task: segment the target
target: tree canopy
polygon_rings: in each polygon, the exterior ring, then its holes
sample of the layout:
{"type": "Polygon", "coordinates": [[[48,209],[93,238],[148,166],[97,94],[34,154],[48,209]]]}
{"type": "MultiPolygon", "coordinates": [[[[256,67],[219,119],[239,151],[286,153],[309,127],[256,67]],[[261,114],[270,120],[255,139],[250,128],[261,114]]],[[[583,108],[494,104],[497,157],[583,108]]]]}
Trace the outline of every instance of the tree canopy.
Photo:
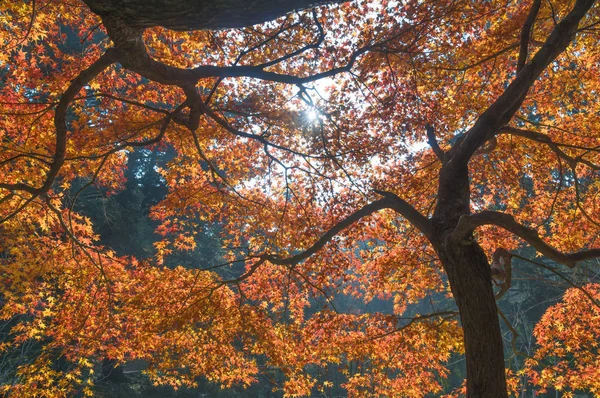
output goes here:
{"type": "Polygon", "coordinates": [[[593,0],[475,1],[471,0],[401,1],[165,1],[32,0],[4,2],[0,15],[0,316],[5,323],[0,350],[7,357],[15,351],[13,371],[3,375],[3,391],[16,396],[90,394],[99,361],[145,360],[152,381],[177,387],[197,385],[200,376],[223,387],[248,386],[275,369],[284,375],[280,388],[287,397],[329,393],[331,368],[342,369],[342,386],[350,397],[442,395],[450,358],[465,355],[466,379],[463,388],[449,393],[474,397],[505,397],[526,382],[538,389],[584,390],[600,396],[598,343],[600,286],[571,280],[565,273],[599,257],[600,203],[599,5],[593,0]],[[171,155],[160,165],[153,163],[146,182],[166,191],[146,204],[122,208],[148,209],[157,238],[152,249],[122,251],[100,236],[102,211],[86,216],[79,205],[91,188],[110,198],[136,182],[126,174],[140,150],[171,155]],[[521,261],[552,271],[570,284],[561,302],[549,308],[533,331],[538,345],[518,372],[507,371],[500,322],[510,324],[496,303],[509,294],[521,261]],[[219,240],[218,256],[191,256],[204,232],[219,240]],[[350,300],[366,304],[379,300],[389,303],[389,311],[339,305],[350,300]]]}

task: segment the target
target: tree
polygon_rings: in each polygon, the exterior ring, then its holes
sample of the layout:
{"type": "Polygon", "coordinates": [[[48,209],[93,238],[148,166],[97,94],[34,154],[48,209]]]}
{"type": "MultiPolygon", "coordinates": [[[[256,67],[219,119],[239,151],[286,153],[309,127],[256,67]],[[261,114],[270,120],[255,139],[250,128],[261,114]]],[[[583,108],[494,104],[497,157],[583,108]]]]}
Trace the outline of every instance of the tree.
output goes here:
{"type": "MultiPolygon", "coordinates": [[[[600,8],[594,0],[505,2],[460,0],[359,2],[329,5],[288,15],[283,14],[320,3],[316,1],[191,2],[62,1],[9,3],[2,15],[2,91],[0,213],[2,223],[3,317],[24,319],[12,329],[11,347],[37,338],[48,347],[35,361],[19,369],[19,382],[5,388],[27,394],[39,390],[59,395],[93,377],[94,358],[146,359],[156,383],[193,384],[199,374],[226,386],[250,384],[259,372],[279,368],[286,377],[283,389],[291,397],[329,388],[314,376],[330,364],[348,365],[344,386],[350,395],[416,396],[439,391],[449,354],[464,351],[467,368],[466,392],[471,398],[508,396],[502,340],[494,290],[507,291],[511,279],[493,279],[488,258],[498,248],[513,250],[525,243],[550,260],[568,267],[600,256],[594,245],[598,233],[599,171],[597,30],[600,8]],[[142,261],[117,255],[99,243],[89,220],[73,211],[74,203],[65,194],[78,177],[114,193],[120,189],[128,150],[165,144],[172,146],[178,154],[161,172],[170,193],[151,210],[160,223],[156,258],[142,261]],[[193,249],[197,222],[223,223],[222,238],[227,262],[197,269],[161,267],[165,254],[193,249]],[[334,296],[351,295],[366,302],[375,298],[393,300],[393,314],[336,312],[334,296]],[[431,313],[405,316],[408,307],[440,292],[451,293],[459,312],[431,300],[431,313]],[[51,368],[49,352],[61,352],[73,365],[65,372],[51,368]],[[245,260],[245,270],[228,280],[213,271],[245,260]],[[76,34],[80,42],[76,51],[64,41],[76,34]],[[280,16],[278,20],[242,28],[280,16]]],[[[534,381],[543,379],[543,387],[557,381],[531,373],[534,381]]],[[[598,388],[585,382],[573,388],[598,388]]]]}

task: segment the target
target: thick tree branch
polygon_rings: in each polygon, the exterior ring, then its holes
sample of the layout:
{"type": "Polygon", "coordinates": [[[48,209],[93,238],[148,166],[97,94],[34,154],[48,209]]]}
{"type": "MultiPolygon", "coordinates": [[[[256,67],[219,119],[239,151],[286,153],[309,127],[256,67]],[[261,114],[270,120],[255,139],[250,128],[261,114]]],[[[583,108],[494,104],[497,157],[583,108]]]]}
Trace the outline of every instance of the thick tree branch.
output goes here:
{"type": "Polygon", "coordinates": [[[533,131],[509,127],[504,127],[500,132],[522,137],[548,145],[560,160],[565,160],[572,172],[574,177],[574,185],[576,196],[576,206],[590,222],[599,227],[600,225],[597,221],[592,218],[586,209],[582,206],[580,190],[580,184],[577,171],[577,165],[582,164],[595,171],[600,171],[600,165],[592,162],[584,158],[585,154],[581,154],[575,157],[569,155],[563,151],[561,147],[567,147],[586,151],[588,153],[593,151],[598,152],[599,148],[587,148],[575,145],[554,143],[551,138],[546,135],[533,131]]]}
{"type": "Polygon", "coordinates": [[[393,193],[379,190],[374,190],[374,192],[388,199],[390,204],[389,208],[395,211],[418,229],[431,241],[433,237],[433,232],[430,220],[424,216],[410,204],[393,193]]]}
{"type": "Polygon", "coordinates": [[[525,22],[522,28],[520,40],[520,47],[518,60],[517,65],[517,73],[521,71],[525,65],[527,60],[529,43],[533,26],[541,5],[541,0],[534,0],[525,22]]]}
{"type": "Polygon", "coordinates": [[[577,0],[573,8],[567,16],[557,24],[545,42],[529,63],[522,68],[513,81],[498,99],[483,112],[474,125],[466,134],[464,138],[453,151],[452,161],[459,165],[466,165],[475,152],[503,126],[507,124],[521,105],[525,98],[529,89],[549,64],[567,48],[577,31],[578,25],[595,2],[595,0],[577,0]]]}
{"type": "Polygon", "coordinates": [[[479,213],[471,215],[465,215],[461,217],[457,226],[450,236],[450,238],[456,241],[460,241],[475,229],[480,226],[487,225],[493,225],[498,226],[510,232],[524,240],[542,254],[555,262],[564,264],[570,267],[574,267],[577,262],[600,257],[600,248],[595,248],[572,253],[563,253],[557,250],[542,240],[536,231],[520,224],[515,220],[513,216],[505,213],[493,211],[484,211],[479,213]]]}
{"type": "Polygon", "coordinates": [[[265,65],[270,66],[270,63],[263,65],[223,66],[201,65],[195,68],[187,69],[179,68],[166,65],[151,58],[147,51],[142,38],[143,30],[131,28],[120,18],[115,17],[104,19],[105,26],[118,51],[118,60],[124,67],[149,79],[162,84],[183,86],[197,83],[199,79],[215,77],[219,78],[246,77],[275,82],[297,85],[301,85],[324,78],[329,77],[351,70],[359,56],[368,51],[370,46],[357,49],[350,57],[345,65],[333,68],[313,75],[302,77],[271,72],[265,70],[265,65]]]}
{"type": "Polygon", "coordinates": [[[67,128],[66,119],[68,106],[82,88],[90,81],[107,68],[114,63],[114,51],[110,48],[96,61],[76,77],[61,97],[56,108],[55,113],[54,121],[56,132],[56,142],[54,158],[46,177],[44,184],[37,190],[37,195],[47,192],[51,187],[64,161],[66,151],[67,137],[67,128]]]}
{"type": "Polygon", "coordinates": [[[295,265],[316,253],[328,243],[329,241],[343,230],[359,220],[374,213],[383,209],[390,208],[390,200],[386,197],[367,204],[336,224],[323,234],[315,243],[305,250],[295,255],[285,258],[269,254],[265,254],[258,256],[256,262],[251,266],[249,270],[237,278],[230,280],[223,281],[223,283],[238,283],[248,278],[254,274],[262,264],[268,261],[273,264],[280,265],[291,266],[295,265]]]}
{"type": "Polygon", "coordinates": [[[279,258],[275,256],[267,255],[266,258],[269,262],[279,265],[293,265],[313,255],[329,242],[332,238],[351,225],[363,218],[383,209],[393,209],[412,223],[426,235],[429,233],[429,221],[417,211],[409,204],[395,195],[396,194],[377,192],[384,195],[384,197],[364,206],[336,224],[323,234],[320,239],[307,249],[302,252],[287,258],[279,258]]]}
{"type": "Polygon", "coordinates": [[[33,195],[37,194],[37,189],[34,187],[24,183],[0,183],[0,188],[12,191],[22,191],[27,192],[33,195]]]}
{"type": "Polygon", "coordinates": [[[224,1],[206,0],[91,0],[83,0],[93,12],[104,18],[116,16],[123,19],[129,26],[137,28],[146,28],[156,26],[162,26],[169,29],[182,31],[192,30],[238,28],[253,25],[275,19],[291,12],[321,5],[342,2],[343,0],[231,0],[224,1]]]}

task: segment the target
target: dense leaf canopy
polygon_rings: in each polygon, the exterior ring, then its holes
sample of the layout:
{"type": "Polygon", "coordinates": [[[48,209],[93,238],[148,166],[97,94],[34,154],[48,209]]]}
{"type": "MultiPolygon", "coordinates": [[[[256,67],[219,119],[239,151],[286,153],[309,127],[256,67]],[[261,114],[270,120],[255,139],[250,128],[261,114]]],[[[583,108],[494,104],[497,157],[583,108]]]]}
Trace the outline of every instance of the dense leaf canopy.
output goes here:
{"type": "MultiPolygon", "coordinates": [[[[342,369],[343,387],[350,396],[419,396],[442,393],[450,356],[466,354],[468,395],[503,398],[507,393],[503,348],[494,294],[509,291],[511,279],[493,280],[488,259],[498,247],[514,252],[527,245],[567,270],[600,256],[597,239],[600,232],[600,80],[600,6],[594,0],[502,1],[443,0],[365,1],[329,4],[297,12],[318,2],[295,1],[280,9],[258,1],[266,11],[245,21],[232,1],[207,21],[183,7],[164,14],[150,8],[119,13],[119,2],[64,0],[3,2],[0,12],[0,312],[8,331],[0,347],[5,356],[36,346],[32,354],[19,357],[3,388],[14,396],[90,394],[98,362],[106,357],[119,363],[142,358],[154,383],[195,386],[200,376],[224,386],[248,386],[275,368],[285,376],[279,388],[289,397],[329,392],[328,368],[342,369]],[[91,188],[110,198],[125,189],[127,160],[139,148],[173,154],[155,178],[169,190],[150,210],[158,236],[149,255],[119,252],[101,239],[91,218],[76,209],[91,188]],[[220,241],[220,258],[209,262],[177,253],[196,250],[202,230],[210,227],[220,241]],[[368,303],[386,301],[387,310],[369,310],[368,303]]],[[[592,284],[567,291],[564,301],[548,310],[535,330],[539,348],[518,376],[509,372],[508,390],[524,380],[543,389],[589,390],[600,396],[600,368],[597,349],[599,287],[592,284]]]]}

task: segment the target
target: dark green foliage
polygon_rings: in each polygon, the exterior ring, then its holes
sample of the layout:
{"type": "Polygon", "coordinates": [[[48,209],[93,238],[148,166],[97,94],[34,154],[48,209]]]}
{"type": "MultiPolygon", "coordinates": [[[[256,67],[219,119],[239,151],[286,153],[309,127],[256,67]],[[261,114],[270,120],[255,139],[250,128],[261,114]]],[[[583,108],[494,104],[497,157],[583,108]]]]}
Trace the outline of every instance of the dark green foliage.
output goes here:
{"type": "MultiPolygon", "coordinates": [[[[104,191],[93,186],[88,187],[77,197],[74,208],[78,212],[90,218],[96,227],[95,232],[100,235],[100,244],[110,247],[119,255],[132,255],[141,259],[149,257],[154,253],[153,245],[158,236],[153,232],[159,223],[149,217],[151,207],[159,202],[167,194],[167,187],[156,170],[159,165],[165,163],[171,155],[167,153],[154,150],[143,149],[129,153],[128,168],[125,175],[126,179],[125,190],[108,197],[104,191]]],[[[80,187],[74,187],[73,196],[77,192],[80,187]]],[[[81,186],[85,185],[87,181],[80,181],[81,186]]]]}

